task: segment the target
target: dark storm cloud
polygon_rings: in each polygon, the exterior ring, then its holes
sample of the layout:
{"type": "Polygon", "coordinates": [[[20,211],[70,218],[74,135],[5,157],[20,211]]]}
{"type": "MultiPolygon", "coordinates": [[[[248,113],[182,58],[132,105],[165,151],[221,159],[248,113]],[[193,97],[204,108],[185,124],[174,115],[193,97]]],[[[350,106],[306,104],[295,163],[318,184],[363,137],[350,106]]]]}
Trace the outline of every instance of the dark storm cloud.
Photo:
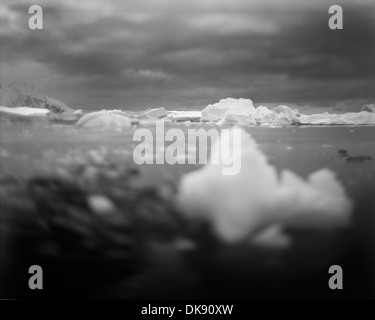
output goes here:
{"type": "MultiPolygon", "coordinates": [[[[328,1],[312,4],[307,1],[255,1],[251,4],[247,1],[235,0],[231,6],[226,2],[210,2],[182,1],[179,6],[173,1],[150,2],[146,0],[135,2],[102,2],[98,0],[89,2],[50,2],[41,3],[44,10],[45,28],[41,31],[30,31],[27,27],[29,3],[9,1],[2,9],[9,20],[0,36],[1,45],[1,64],[7,64],[10,78],[21,61],[26,66],[32,62],[38,63],[38,68],[44,68],[55,76],[38,84],[51,91],[51,81],[68,93],[70,104],[96,108],[100,105],[140,108],[151,105],[182,106],[202,106],[228,96],[252,98],[257,102],[299,103],[313,105],[325,105],[358,99],[369,101],[375,98],[373,87],[375,80],[375,25],[374,14],[375,4],[356,2],[352,4],[344,3],[344,30],[333,31],[328,28],[328,1]]],[[[1,81],[8,80],[3,75],[1,81]]],[[[16,74],[22,76],[22,70],[16,74]]]]}

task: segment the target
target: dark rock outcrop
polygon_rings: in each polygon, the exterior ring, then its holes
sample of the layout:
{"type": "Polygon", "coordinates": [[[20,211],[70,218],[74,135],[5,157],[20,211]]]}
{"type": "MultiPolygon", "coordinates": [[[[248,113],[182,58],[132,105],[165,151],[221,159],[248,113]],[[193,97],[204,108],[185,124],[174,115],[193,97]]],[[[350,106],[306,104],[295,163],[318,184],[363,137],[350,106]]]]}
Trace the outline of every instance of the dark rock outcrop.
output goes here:
{"type": "Polygon", "coordinates": [[[366,104],[366,106],[365,104],[361,110],[361,111],[372,112],[370,113],[375,113],[375,104],[366,104]]]}
{"type": "Polygon", "coordinates": [[[50,97],[44,94],[38,89],[34,86],[24,82],[13,82],[5,86],[0,87],[0,105],[10,107],[14,107],[25,106],[33,108],[45,108],[56,114],[67,113],[74,113],[74,110],[62,102],[56,99],[50,97]]]}

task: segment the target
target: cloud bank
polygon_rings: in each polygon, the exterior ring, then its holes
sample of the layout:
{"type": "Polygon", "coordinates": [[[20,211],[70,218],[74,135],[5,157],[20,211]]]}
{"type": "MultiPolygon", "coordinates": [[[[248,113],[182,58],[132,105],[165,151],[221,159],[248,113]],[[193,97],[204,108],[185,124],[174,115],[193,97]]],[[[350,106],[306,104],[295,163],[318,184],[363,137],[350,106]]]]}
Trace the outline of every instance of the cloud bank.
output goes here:
{"type": "Polygon", "coordinates": [[[149,0],[131,1],[38,1],[44,10],[44,30],[28,30],[28,8],[32,2],[5,0],[0,5],[0,82],[27,81],[40,87],[42,91],[63,101],[73,107],[91,109],[121,107],[127,109],[144,109],[148,107],[164,106],[169,109],[198,108],[228,96],[250,98],[257,104],[284,104],[317,107],[340,107],[357,111],[366,103],[375,101],[375,41],[375,3],[371,1],[339,1],[344,10],[344,30],[331,31],[328,27],[330,1],[287,0],[251,1],[239,0],[229,1],[153,1],[149,0]]]}

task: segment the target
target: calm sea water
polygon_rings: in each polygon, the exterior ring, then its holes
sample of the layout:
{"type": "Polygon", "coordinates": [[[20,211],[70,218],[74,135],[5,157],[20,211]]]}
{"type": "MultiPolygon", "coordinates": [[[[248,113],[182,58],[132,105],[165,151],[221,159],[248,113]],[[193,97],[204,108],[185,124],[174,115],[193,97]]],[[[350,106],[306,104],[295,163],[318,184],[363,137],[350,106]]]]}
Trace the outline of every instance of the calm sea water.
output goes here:
{"type": "MultiPolygon", "coordinates": [[[[132,295],[124,284],[111,291],[105,290],[95,294],[113,297],[175,297],[234,297],[263,297],[274,296],[269,292],[275,290],[274,297],[284,296],[286,290],[277,287],[277,281],[271,279],[276,269],[280,271],[286,282],[293,281],[302,283],[292,287],[289,292],[291,296],[298,295],[303,285],[302,279],[306,278],[310,286],[328,281],[327,272],[321,266],[336,263],[343,266],[348,279],[344,297],[375,297],[375,196],[375,127],[353,127],[349,126],[315,127],[289,126],[275,128],[253,127],[245,128],[254,138],[271,163],[279,170],[289,169],[304,177],[317,169],[328,168],[335,172],[339,181],[343,184],[348,195],[354,201],[354,209],[350,228],[343,233],[319,234],[302,231],[295,233],[295,244],[289,253],[283,256],[273,252],[254,250],[250,252],[243,247],[221,247],[220,250],[203,248],[187,257],[179,255],[165,248],[156,250],[151,274],[143,275],[148,280],[132,295]],[[238,288],[243,278],[252,273],[251,282],[256,291],[250,292],[248,287],[238,288]],[[194,278],[198,283],[196,288],[188,285],[196,274],[205,279],[203,283],[194,278]],[[344,151],[352,157],[349,162],[339,155],[344,151]],[[229,275],[233,276],[233,283],[222,280],[229,275]],[[164,285],[169,281],[177,281],[178,285],[164,285]],[[323,271],[317,275],[308,273],[318,271],[323,271]],[[161,259],[166,259],[163,264],[157,263],[161,259]],[[148,283],[154,281],[154,287],[148,283]]],[[[113,168],[116,176],[116,167],[127,166],[137,167],[132,161],[132,153],[135,145],[132,138],[135,128],[122,131],[103,131],[83,130],[69,125],[49,124],[42,120],[32,122],[1,119],[0,134],[0,173],[2,178],[9,176],[27,178],[58,175],[66,167],[79,162],[83,167],[90,166],[92,162],[111,162],[109,167],[113,168]]],[[[138,168],[141,172],[136,183],[137,187],[156,186],[168,180],[177,185],[180,177],[186,172],[197,169],[200,165],[144,165],[138,168]]],[[[315,287],[301,295],[303,297],[334,297],[328,292],[315,287]]],[[[166,125],[166,129],[178,126],[185,132],[196,126],[166,125]]],[[[149,130],[156,130],[150,125],[149,130]]]]}

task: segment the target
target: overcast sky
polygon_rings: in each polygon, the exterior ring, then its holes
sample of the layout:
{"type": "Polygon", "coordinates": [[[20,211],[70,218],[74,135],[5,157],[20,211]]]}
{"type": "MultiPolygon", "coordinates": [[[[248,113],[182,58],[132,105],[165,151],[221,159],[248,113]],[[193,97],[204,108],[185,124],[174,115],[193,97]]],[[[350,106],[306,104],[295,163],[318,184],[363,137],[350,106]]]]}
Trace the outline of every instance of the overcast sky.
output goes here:
{"type": "Polygon", "coordinates": [[[26,1],[4,0],[0,5],[0,82],[25,81],[38,86],[44,93],[61,100],[74,108],[96,109],[107,108],[121,108],[133,110],[164,106],[168,109],[200,108],[226,97],[251,98],[256,105],[288,104],[292,106],[341,107],[347,110],[358,110],[366,103],[375,103],[375,0],[330,1],[326,0],[225,0],[136,0],[116,1],[102,0],[26,1]],[[344,11],[344,30],[331,31],[328,26],[328,7],[333,4],[341,4],[344,11]],[[44,10],[44,30],[29,30],[28,25],[28,9],[31,4],[40,4],[44,10]]]}

